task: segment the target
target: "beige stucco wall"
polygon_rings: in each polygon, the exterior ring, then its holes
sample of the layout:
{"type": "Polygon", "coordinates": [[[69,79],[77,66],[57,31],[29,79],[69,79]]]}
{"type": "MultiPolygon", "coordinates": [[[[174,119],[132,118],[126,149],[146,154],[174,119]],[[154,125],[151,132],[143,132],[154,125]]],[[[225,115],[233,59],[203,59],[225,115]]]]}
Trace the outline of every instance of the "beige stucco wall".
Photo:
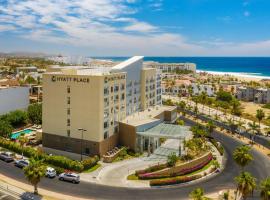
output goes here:
{"type": "MultiPolygon", "coordinates": [[[[143,68],[141,71],[141,102],[142,108],[143,110],[147,109],[150,105],[150,101],[154,101],[152,100],[156,101],[156,69],[154,68],[143,68]],[[154,85],[154,89],[150,89],[150,85],[154,85]],[[150,93],[154,94],[152,98],[150,98],[150,93]],[[148,87],[148,91],[146,91],[146,86],[148,87]],[[151,79],[155,80],[152,82],[150,82],[151,79]],[[147,81],[148,79],[148,83],[147,81]]],[[[154,102],[155,105],[156,102],[154,102]]]]}

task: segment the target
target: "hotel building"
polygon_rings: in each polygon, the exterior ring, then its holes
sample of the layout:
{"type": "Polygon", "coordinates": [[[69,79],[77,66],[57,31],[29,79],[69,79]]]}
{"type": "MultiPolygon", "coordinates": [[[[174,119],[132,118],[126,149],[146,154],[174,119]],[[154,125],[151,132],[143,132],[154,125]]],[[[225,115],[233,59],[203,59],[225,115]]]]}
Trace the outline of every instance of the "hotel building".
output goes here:
{"type": "Polygon", "coordinates": [[[162,71],[163,73],[176,71],[179,70],[187,70],[191,71],[195,73],[196,71],[196,64],[194,63],[165,63],[153,62],[149,62],[145,64],[149,67],[155,68],[162,71]]]}
{"type": "MultiPolygon", "coordinates": [[[[51,68],[48,72],[43,74],[43,134],[42,143],[45,151],[58,150],[58,151],[89,155],[103,155],[109,150],[118,145],[127,145],[126,139],[130,140],[128,133],[124,133],[125,140],[119,136],[120,128],[119,124],[124,122],[129,116],[133,116],[151,108],[158,107],[162,104],[161,97],[161,77],[155,68],[143,68],[143,57],[139,56],[135,56],[113,67],[82,67],[78,66],[56,67],[51,68]],[[78,131],[79,128],[85,129],[85,131],[78,131]]],[[[177,111],[173,108],[174,116],[177,111]]],[[[166,118],[171,119],[166,113],[166,118]]],[[[165,110],[160,109],[161,113],[165,110]]]]}

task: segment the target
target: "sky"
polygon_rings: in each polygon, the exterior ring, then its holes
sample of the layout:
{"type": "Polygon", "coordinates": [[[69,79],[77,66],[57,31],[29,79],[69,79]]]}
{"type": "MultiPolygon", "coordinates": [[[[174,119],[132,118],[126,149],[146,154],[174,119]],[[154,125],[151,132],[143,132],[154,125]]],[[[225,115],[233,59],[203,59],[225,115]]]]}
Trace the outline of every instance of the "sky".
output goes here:
{"type": "Polygon", "coordinates": [[[265,0],[0,0],[0,52],[34,52],[69,55],[100,56],[130,56],[134,55],[157,56],[270,56],[270,0],[265,0]]]}

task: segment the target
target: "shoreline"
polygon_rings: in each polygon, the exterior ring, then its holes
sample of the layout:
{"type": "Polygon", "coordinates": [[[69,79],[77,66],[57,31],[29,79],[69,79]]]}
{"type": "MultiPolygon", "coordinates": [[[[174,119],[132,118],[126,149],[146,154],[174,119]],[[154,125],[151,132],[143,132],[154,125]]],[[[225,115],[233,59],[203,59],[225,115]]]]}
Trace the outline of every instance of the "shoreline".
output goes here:
{"type": "Polygon", "coordinates": [[[196,70],[196,73],[205,73],[213,75],[224,76],[228,76],[235,77],[241,80],[250,81],[259,81],[265,79],[269,80],[270,82],[270,76],[267,76],[257,75],[261,73],[253,73],[237,72],[224,72],[214,71],[200,70],[196,70]]]}

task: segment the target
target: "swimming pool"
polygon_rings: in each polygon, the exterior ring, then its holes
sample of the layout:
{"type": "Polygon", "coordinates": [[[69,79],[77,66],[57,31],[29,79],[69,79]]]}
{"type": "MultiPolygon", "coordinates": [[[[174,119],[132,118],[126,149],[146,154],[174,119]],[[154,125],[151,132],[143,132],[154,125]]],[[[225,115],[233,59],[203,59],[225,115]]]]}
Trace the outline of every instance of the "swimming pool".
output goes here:
{"type": "Polygon", "coordinates": [[[16,132],[12,134],[11,135],[11,139],[16,139],[22,134],[26,134],[24,135],[29,134],[34,131],[31,129],[24,129],[24,130],[17,132],[16,132]]]}

